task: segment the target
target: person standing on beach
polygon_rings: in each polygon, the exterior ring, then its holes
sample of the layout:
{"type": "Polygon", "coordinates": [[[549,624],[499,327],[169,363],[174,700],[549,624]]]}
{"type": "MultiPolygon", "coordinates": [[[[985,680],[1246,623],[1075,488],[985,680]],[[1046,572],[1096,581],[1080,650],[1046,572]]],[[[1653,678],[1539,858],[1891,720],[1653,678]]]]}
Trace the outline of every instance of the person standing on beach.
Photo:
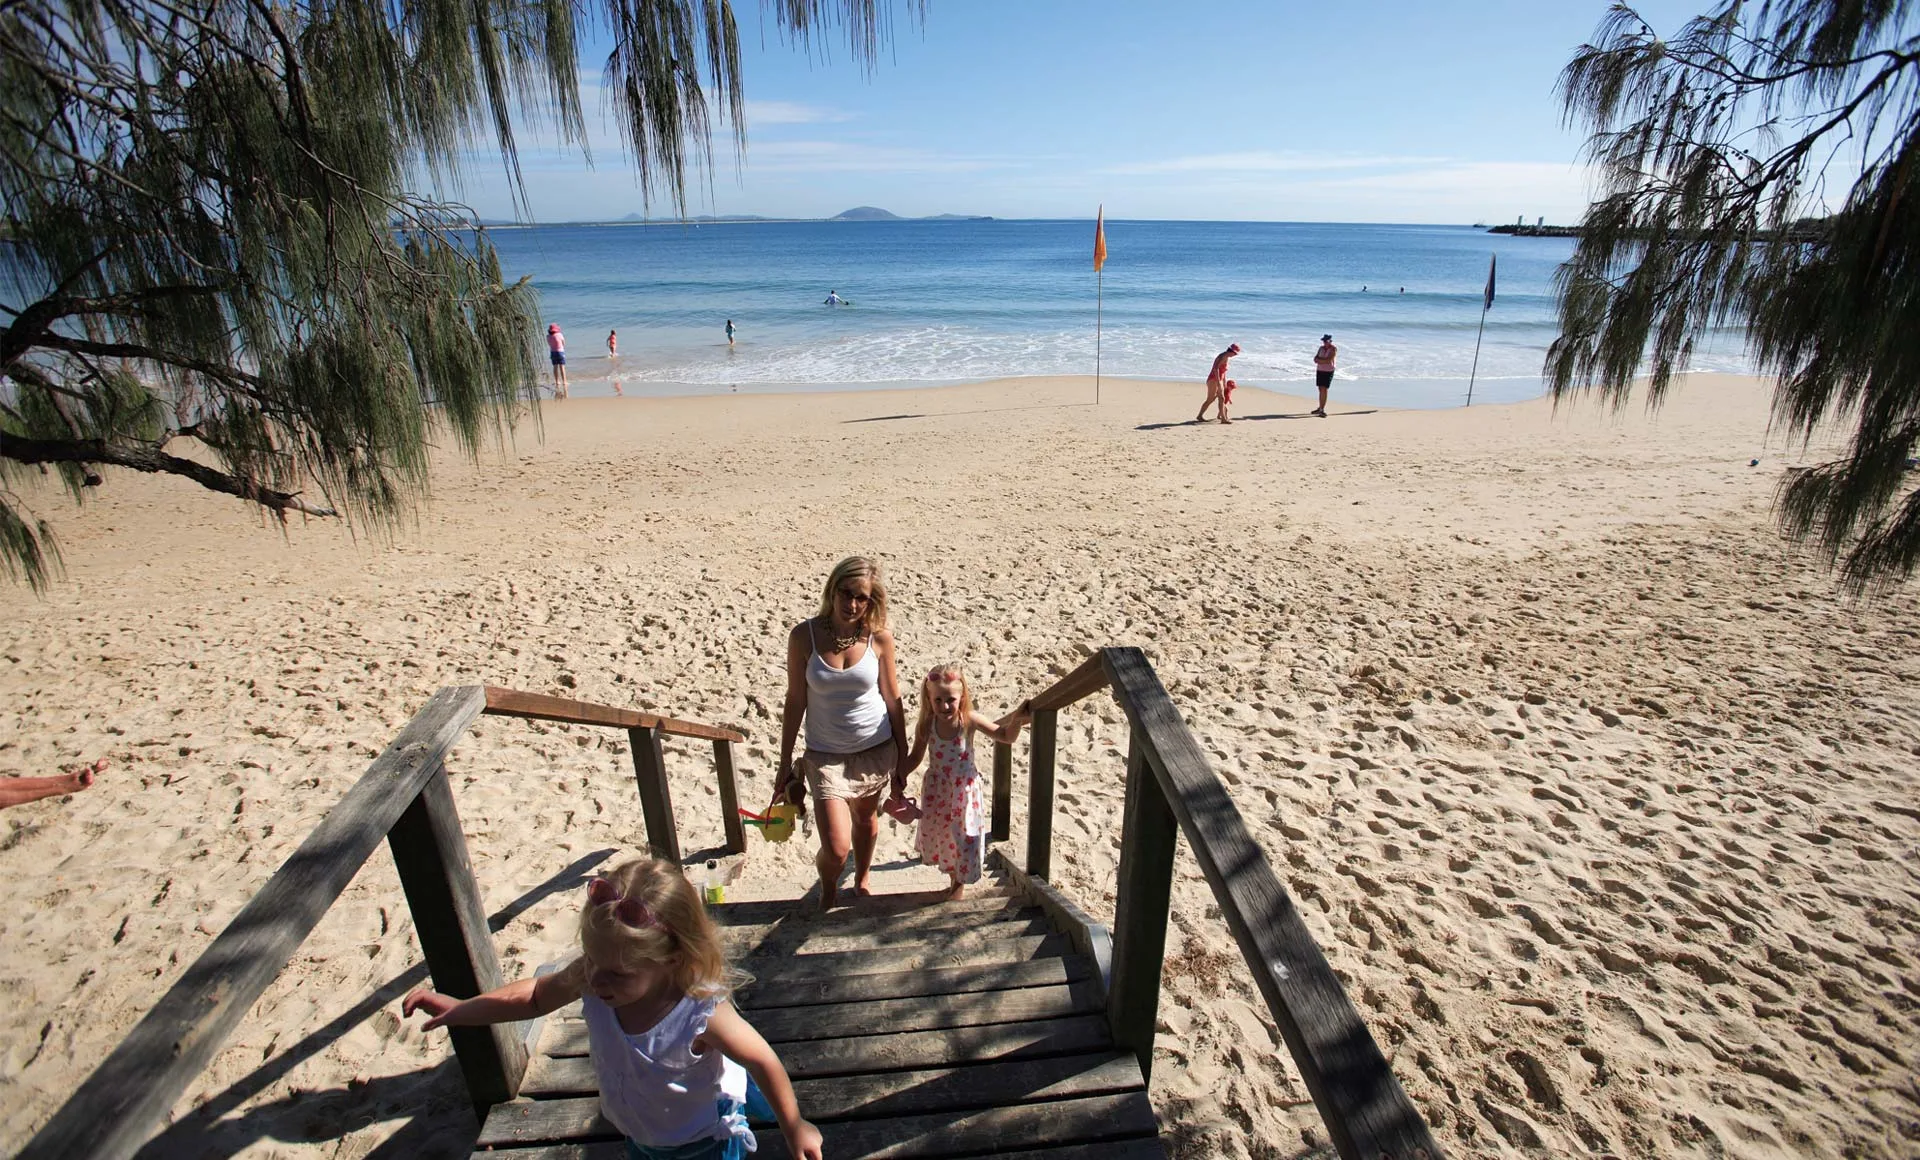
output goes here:
{"type": "Polygon", "coordinates": [[[830,573],[818,613],[789,631],[787,681],[775,798],[798,802],[803,782],[819,820],[820,848],[816,856],[823,911],[835,905],[840,877],[850,850],[855,860],[855,896],[868,895],[882,794],[904,795],[909,743],[895,665],[895,641],[887,627],[887,595],[879,564],[858,555],[841,560],[830,573]],[[806,747],[797,761],[792,755],[804,718],[806,747]]]}
{"type": "Polygon", "coordinates": [[[564,337],[558,324],[553,322],[548,329],[547,340],[554,379],[554,395],[556,399],[568,397],[568,389],[564,337]]]}
{"type": "Polygon", "coordinates": [[[610,360],[617,358],[617,330],[610,330],[607,340],[608,356],[610,360]]]}
{"type": "Polygon", "coordinates": [[[1327,417],[1325,408],[1329,390],[1334,378],[1337,354],[1337,347],[1332,343],[1332,334],[1324,334],[1321,343],[1314,356],[1315,374],[1315,381],[1318,393],[1318,406],[1311,414],[1320,417],[1327,417]]]}
{"type": "Polygon", "coordinates": [[[731,319],[727,319],[725,326],[725,332],[729,346],[733,346],[735,342],[735,324],[731,319]]]}
{"type": "Polygon", "coordinates": [[[1207,394],[1194,422],[1204,422],[1207,408],[1217,403],[1218,421],[1223,424],[1232,422],[1227,415],[1227,407],[1225,395],[1225,382],[1230,358],[1241,353],[1237,343],[1233,343],[1216,357],[1212,364],[1206,382],[1207,394]]]}

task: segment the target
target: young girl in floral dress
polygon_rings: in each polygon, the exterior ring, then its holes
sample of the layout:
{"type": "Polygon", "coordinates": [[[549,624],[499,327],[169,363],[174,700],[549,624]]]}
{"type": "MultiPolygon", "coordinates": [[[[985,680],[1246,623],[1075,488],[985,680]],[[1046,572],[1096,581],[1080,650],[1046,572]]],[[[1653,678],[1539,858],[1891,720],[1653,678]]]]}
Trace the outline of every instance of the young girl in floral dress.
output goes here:
{"type": "Polygon", "coordinates": [[[973,760],[973,733],[981,733],[1003,744],[1011,744],[1029,715],[1022,707],[996,723],[975,712],[966,679],[958,665],[948,664],[935,667],[922,682],[920,711],[913,746],[904,770],[914,770],[925,756],[929,763],[923,779],[916,844],[923,863],[943,869],[950,878],[949,899],[961,899],[966,884],[980,880],[986,827],[986,809],[980,776],[973,760]]]}

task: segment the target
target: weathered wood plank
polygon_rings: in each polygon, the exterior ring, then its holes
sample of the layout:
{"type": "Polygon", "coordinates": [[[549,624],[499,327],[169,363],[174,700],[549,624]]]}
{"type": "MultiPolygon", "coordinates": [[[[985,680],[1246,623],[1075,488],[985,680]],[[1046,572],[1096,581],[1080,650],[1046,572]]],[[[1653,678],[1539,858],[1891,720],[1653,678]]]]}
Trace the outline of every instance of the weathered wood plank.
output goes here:
{"type": "Polygon", "coordinates": [[[975,1064],[943,1069],[902,1071],[795,1081],[795,1092],[804,1115],[815,1121],[880,1118],[986,1108],[1140,1090],[1146,1087],[1136,1061],[1128,1051],[1108,1051],[1093,1054],[975,1064]]]}
{"type": "Polygon", "coordinates": [[[1037,908],[1029,908],[1015,916],[986,922],[974,922],[963,919],[957,925],[935,925],[931,922],[881,926],[851,933],[836,931],[781,930],[760,939],[722,938],[744,968],[753,971],[755,962],[768,957],[800,956],[917,947],[933,951],[958,953],[990,946],[996,941],[1048,935],[1054,931],[1037,908]]]}
{"type": "Polygon", "coordinates": [[[1027,848],[1027,872],[1034,877],[1045,879],[1050,873],[1055,791],[1055,768],[1057,733],[1057,710],[1035,709],[1030,723],[1029,806],[1027,848]]]}
{"type": "Polygon", "coordinates": [[[1006,841],[1010,835],[1014,746],[995,742],[993,746],[993,769],[991,787],[991,817],[988,842],[1006,841]]]}
{"type": "Polygon", "coordinates": [[[646,830],[649,850],[656,857],[678,864],[682,859],[661,741],[661,731],[656,727],[637,727],[629,730],[630,748],[646,830]]]}
{"type": "MultiPolygon", "coordinates": [[[[413,802],[388,832],[388,842],[435,989],[457,998],[469,998],[503,984],[498,957],[447,775],[443,765],[437,767],[413,802]]],[[[528,1060],[520,1023],[450,1028],[450,1038],[477,1112],[484,1116],[487,1106],[513,1098],[528,1060]]]]}
{"type": "Polygon", "coordinates": [[[795,924],[822,928],[850,922],[867,922],[886,917],[921,912],[928,914],[961,914],[993,911],[1021,905],[1020,900],[983,882],[977,894],[971,887],[967,898],[953,902],[943,901],[944,890],[873,895],[823,913],[813,904],[797,900],[730,902],[707,907],[714,922],[724,928],[795,924]]]}
{"type": "Polygon", "coordinates": [[[1096,652],[1075,669],[1046,690],[1030,699],[1027,706],[1036,714],[1041,711],[1058,711],[1107,686],[1111,679],[1102,653],[1096,652]]]}
{"type": "Polygon", "coordinates": [[[500,1150],[475,1150],[470,1160],[626,1160],[628,1154],[624,1141],[583,1144],[577,1143],[538,1145],[500,1150]]]}
{"type": "Polygon", "coordinates": [[[617,707],[489,686],[485,690],[486,703],[485,712],[492,715],[629,729],[653,728],[669,735],[718,741],[745,742],[748,736],[738,730],[686,721],[617,707]]]}
{"type": "MultiPolygon", "coordinates": [[[[1111,1050],[1065,1056],[971,1064],[962,1066],[795,1080],[794,1091],[803,1115],[816,1123],[973,1110],[1141,1090],[1145,1085],[1135,1059],[1129,1052],[1111,1050]]],[[[528,1105],[508,1105],[512,1112],[482,1131],[482,1144],[505,1144],[540,1141],[574,1141],[606,1135],[614,1129],[598,1115],[597,1096],[590,1084],[566,1098],[545,1098],[528,1105]]],[[[762,1121],[755,1128],[772,1131],[772,1121],[762,1121]]]]}
{"type": "MultiPolygon", "coordinates": [[[[881,1070],[946,1067],[982,1060],[1024,1058],[1100,1050],[1114,1044],[1103,1014],[1063,1018],[904,1033],[856,1036],[839,1040],[798,1040],[782,1045],[779,1054],[790,1075],[796,1078],[881,1070]]],[[[522,1094],[547,1094],[595,1091],[584,1026],[575,1021],[553,1024],[523,1079],[522,1094]]]]}
{"type": "MultiPolygon", "coordinates": [[[[839,1038],[850,1035],[871,1036],[1062,1018],[1101,1011],[1100,997],[1090,980],[1059,985],[886,1000],[763,1009],[747,1012],[749,1022],[772,1044],[839,1038]]],[[[552,1022],[541,1050],[555,1056],[587,1054],[588,1042],[584,1022],[569,1019],[552,1022]]]]}
{"type": "Polygon", "coordinates": [[[1422,1149],[1432,1158],[1443,1154],[1404,1092],[1258,844],[1139,648],[1112,648],[1103,652],[1119,700],[1136,732],[1148,740],[1146,756],[1206,878],[1337,1149],[1343,1157],[1413,1157],[1422,1149]]]}
{"type": "Polygon", "coordinates": [[[728,739],[715,739],[713,743],[716,773],[727,849],[730,853],[741,854],[747,850],[744,824],[740,814],[733,741],[728,739]]]}
{"type": "MultiPolygon", "coordinates": [[[[1009,1143],[1036,1146],[1118,1140],[1155,1135],[1158,1125],[1145,1091],[1121,1093],[965,1112],[953,1112],[872,1120],[852,1120],[820,1125],[824,1153],[836,1160],[893,1160],[910,1157],[941,1157],[1003,1154],[1009,1143]]],[[[756,1160],[789,1160],[790,1153],[778,1131],[760,1133],[756,1160]]]]}
{"type": "Polygon", "coordinates": [[[1053,986],[797,1007],[754,1010],[750,1022],[771,1043],[841,1037],[851,1033],[884,1034],[1064,1017],[1101,1010],[1102,1003],[1095,987],[1083,982],[1053,986]]]}
{"type": "Polygon", "coordinates": [[[1032,877],[1017,867],[1001,849],[988,851],[987,864],[1006,876],[1010,887],[1041,907],[1054,927],[1066,934],[1080,953],[1093,963],[1103,991],[1109,993],[1112,981],[1112,941],[1109,930],[1043,879],[1032,877]]]}
{"type": "Polygon", "coordinates": [[[733,1001],[753,1020],[753,1011],[863,1000],[906,998],[919,995],[952,994],[1066,984],[1091,977],[1091,961],[1081,954],[1021,963],[926,969],[916,971],[844,976],[827,980],[756,982],[736,993],[733,1001]]]}
{"type": "Polygon", "coordinates": [[[1147,760],[1148,740],[1135,728],[1130,741],[1120,862],[1117,876],[1113,981],[1108,993],[1107,1013],[1117,1044],[1137,1053],[1143,1072],[1150,1074],[1170,902],[1177,829],[1175,817],[1147,760]]]}
{"type": "Polygon", "coordinates": [[[897,972],[930,968],[1020,962],[1072,953],[1073,947],[1065,935],[1051,934],[984,940],[974,948],[938,949],[916,945],[741,960],[742,967],[766,982],[777,980],[815,980],[847,975],[897,972]]]}
{"type": "Polygon", "coordinates": [[[385,836],[486,703],[481,687],[448,687],[437,692],[212,943],[18,1155],[26,1160],[118,1160],[131,1155],[148,1138],[385,836]]]}
{"type": "Polygon", "coordinates": [[[1001,897],[991,909],[984,907],[949,912],[936,909],[910,911],[897,915],[845,916],[835,920],[830,912],[826,922],[798,920],[761,926],[722,926],[721,938],[732,954],[749,953],[757,947],[784,954],[801,945],[817,939],[887,937],[895,942],[912,940],[902,937],[917,931],[935,934],[969,930],[1018,935],[1024,926],[1043,913],[1020,898],[1001,897]]]}

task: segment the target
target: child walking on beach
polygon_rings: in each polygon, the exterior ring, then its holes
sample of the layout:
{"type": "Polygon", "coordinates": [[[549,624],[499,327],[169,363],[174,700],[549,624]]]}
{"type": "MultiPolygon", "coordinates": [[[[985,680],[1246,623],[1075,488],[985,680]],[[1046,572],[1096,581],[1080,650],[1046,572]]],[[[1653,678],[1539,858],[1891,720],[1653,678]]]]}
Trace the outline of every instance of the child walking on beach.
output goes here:
{"type": "Polygon", "coordinates": [[[1003,744],[1011,744],[1030,715],[1024,705],[995,724],[976,712],[964,674],[957,664],[943,664],[932,669],[923,682],[914,745],[904,768],[910,772],[926,756],[929,765],[923,779],[916,847],[924,863],[944,869],[950,881],[948,900],[963,898],[965,885],[980,880],[984,850],[985,806],[981,780],[973,760],[972,735],[980,732],[1003,744]]]}
{"type": "Polygon", "coordinates": [[[431,1017],[424,1028],[482,1025],[532,1019],[580,999],[604,1116],[628,1138],[628,1156],[634,1160],[740,1160],[757,1146],[745,1112],[776,1118],[793,1157],[822,1160],[821,1133],[800,1116],[790,1080],[771,1047],[726,1000],[730,989],[742,976],[727,967],[719,937],[694,885],[670,862],[643,857],[627,861],[589,882],[578,928],[582,955],[559,972],[522,980],[472,999],[456,1000],[422,986],[404,998],[403,1015],[424,1009],[431,1017]]]}

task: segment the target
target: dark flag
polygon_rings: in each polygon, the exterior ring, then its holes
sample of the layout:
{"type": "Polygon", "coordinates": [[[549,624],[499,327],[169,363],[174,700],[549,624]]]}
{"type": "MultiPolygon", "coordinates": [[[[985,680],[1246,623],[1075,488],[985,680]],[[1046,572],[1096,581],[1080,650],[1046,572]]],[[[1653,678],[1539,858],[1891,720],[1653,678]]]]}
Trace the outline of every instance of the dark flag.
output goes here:
{"type": "Polygon", "coordinates": [[[1490,257],[1489,271],[1484,294],[1483,311],[1490,310],[1495,298],[1495,271],[1497,263],[1497,256],[1490,257]]]}

